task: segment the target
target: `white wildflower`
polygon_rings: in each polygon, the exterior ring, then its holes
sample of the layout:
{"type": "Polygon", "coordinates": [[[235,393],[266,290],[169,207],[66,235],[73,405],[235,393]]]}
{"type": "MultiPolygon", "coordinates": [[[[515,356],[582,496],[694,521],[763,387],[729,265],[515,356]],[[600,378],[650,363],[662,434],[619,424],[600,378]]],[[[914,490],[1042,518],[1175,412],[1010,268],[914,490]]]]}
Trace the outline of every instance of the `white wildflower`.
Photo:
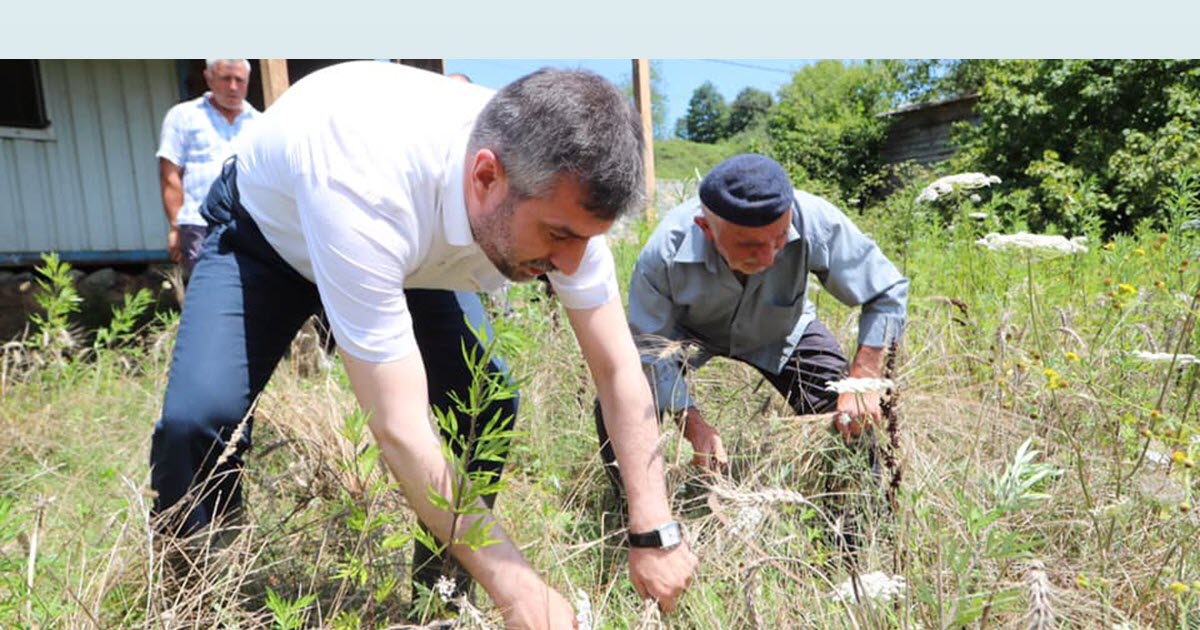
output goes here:
{"type": "Polygon", "coordinates": [[[972,202],[977,203],[981,202],[982,199],[980,195],[976,193],[973,193],[968,197],[972,202]]]}
{"type": "Polygon", "coordinates": [[[981,188],[1000,183],[1000,178],[996,176],[986,175],[982,173],[961,173],[940,178],[927,186],[919,195],[916,200],[919,203],[923,202],[928,203],[936,200],[940,197],[951,193],[957,190],[969,190],[981,188]]]}
{"type": "Polygon", "coordinates": [[[861,600],[868,600],[878,603],[887,603],[895,599],[903,599],[906,591],[906,583],[904,578],[898,575],[890,576],[882,572],[872,572],[858,576],[858,592],[856,597],[854,584],[851,577],[840,584],[831,595],[831,598],[849,603],[857,603],[861,600]]]}
{"type": "Polygon", "coordinates": [[[989,214],[985,212],[971,212],[968,216],[973,219],[980,220],[984,220],[989,218],[989,214]]]}
{"type": "Polygon", "coordinates": [[[1079,236],[1069,239],[1060,235],[1048,235],[1021,233],[1006,235],[994,233],[989,233],[975,243],[994,251],[1017,249],[1043,254],[1073,254],[1087,252],[1086,236],[1079,236]]]}
{"type": "Polygon", "coordinates": [[[1170,455],[1153,450],[1148,449],[1145,453],[1146,459],[1151,462],[1157,464],[1165,465],[1171,463],[1171,457],[1170,455]]]}
{"type": "Polygon", "coordinates": [[[751,534],[763,518],[763,513],[759,508],[752,506],[746,506],[741,508],[730,527],[730,532],[736,535],[751,534]]]}
{"type": "Polygon", "coordinates": [[[1200,363],[1196,356],[1191,354],[1178,354],[1157,352],[1133,351],[1131,357],[1144,361],[1154,363],[1168,363],[1173,361],[1178,365],[1184,365],[1196,363],[1200,363]]]}
{"type": "Polygon", "coordinates": [[[592,630],[594,623],[592,608],[589,596],[583,589],[576,589],[575,594],[575,605],[578,630],[592,630]]]}
{"type": "Polygon", "coordinates": [[[825,390],[835,392],[840,394],[847,393],[863,394],[872,392],[883,393],[887,390],[894,387],[893,381],[889,379],[875,378],[861,378],[850,377],[835,381],[831,381],[827,383],[825,390]]]}
{"type": "Polygon", "coordinates": [[[443,575],[438,578],[433,587],[434,592],[440,597],[443,602],[448,603],[453,598],[455,589],[455,581],[447,576],[443,575]]]}

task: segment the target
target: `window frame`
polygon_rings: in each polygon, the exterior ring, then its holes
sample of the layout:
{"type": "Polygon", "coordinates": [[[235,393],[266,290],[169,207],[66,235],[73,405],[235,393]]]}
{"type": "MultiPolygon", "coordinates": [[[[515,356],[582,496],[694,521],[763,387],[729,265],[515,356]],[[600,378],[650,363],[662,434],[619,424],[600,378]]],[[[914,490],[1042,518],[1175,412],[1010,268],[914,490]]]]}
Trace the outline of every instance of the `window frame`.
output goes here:
{"type": "Polygon", "coordinates": [[[45,121],[45,125],[41,127],[12,126],[0,124],[0,138],[40,141],[52,141],[56,140],[53,122],[50,117],[47,106],[42,65],[38,59],[29,60],[32,66],[34,88],[41,119],[45,121]]]}

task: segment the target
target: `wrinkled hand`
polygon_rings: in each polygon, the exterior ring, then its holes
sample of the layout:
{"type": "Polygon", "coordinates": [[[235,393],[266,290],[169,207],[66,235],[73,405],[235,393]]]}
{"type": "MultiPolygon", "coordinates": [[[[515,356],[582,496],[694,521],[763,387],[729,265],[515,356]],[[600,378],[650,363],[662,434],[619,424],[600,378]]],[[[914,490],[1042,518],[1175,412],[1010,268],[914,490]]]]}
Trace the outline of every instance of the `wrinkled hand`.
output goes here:
{"type": "Polygon", "coordinates": [[[578,628],[577,617],[571,605],[556,589],[544,586],[528,593],[510,606],[503,609],[505,628],[509,630],[559,630],[569,628],[578,628]]]}
{"type": "Polygon", "coordinates": [[[679,546],[669,550],[648,548],[630,548],[630,574],[632,583],[640,596],[644,599],[651,599],[657,602],[662,611],[668,613],[675,609],[678,598],[691,583],[698,564],[697,559],[686,542],[682,542],[679,546]]]}
{"type": "Polygon", "coordinates": [[[178,227],[170,227],[167,237],[167,248],[170,260],[177,264],[182,262],[182,247],[180,231],[178,227]]]}
{"type": "Polygon", "coordinates": [[[837,410],[833,416],[834,429],[843,436],[844,440],[848,443],[868,428],[876,424],[881,420],[880,395],[875,391],[865,393],[844,393],[838,396],[837,410]]]}
{"type": "Polygon", "coordinates": [[[719,433],[716,429],[704,421],[700,412],[695,407],[689,407],[683,414],[683,434],[692,446],[694,452],[691,464],[710,474],[722,474],[728,471],[728,457],[719,433]]]}

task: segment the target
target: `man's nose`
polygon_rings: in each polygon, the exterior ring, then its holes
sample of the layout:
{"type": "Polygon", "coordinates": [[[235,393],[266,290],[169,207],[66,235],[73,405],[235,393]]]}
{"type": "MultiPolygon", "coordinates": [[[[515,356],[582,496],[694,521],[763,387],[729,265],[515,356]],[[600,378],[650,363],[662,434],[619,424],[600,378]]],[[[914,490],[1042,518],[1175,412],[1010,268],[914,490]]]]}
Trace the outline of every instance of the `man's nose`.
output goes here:
{"type": "Polygon", "coordinates": [[[768,246],[758,250],[756,258],[757,262],[763,267],[767,267],[771,265],[777,252],[773,247],[768,246]]]}
{"type": "Polygon", "coordinates": [[[588,243],[588,239],[572,239],[557,248],[552,254],[549,261],[560,271],[569,275],[574,273],[579,268],[588,243]]]}

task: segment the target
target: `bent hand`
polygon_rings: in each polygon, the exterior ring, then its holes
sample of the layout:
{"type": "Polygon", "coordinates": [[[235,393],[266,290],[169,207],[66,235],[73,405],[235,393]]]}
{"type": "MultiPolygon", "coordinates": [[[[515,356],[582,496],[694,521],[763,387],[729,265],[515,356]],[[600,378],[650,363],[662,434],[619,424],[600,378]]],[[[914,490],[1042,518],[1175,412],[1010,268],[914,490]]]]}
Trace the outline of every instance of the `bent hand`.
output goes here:
{"type": "Polygon", "coordinates": [[[877,392],[868,392],[864,393],[844,393],[838,396],[837,410],[833,415],[833,424],[836,431],[841,434],[847,443],[867,429],[879,422],[881,418],[880,397],[877,392]]]}
{"type": "Polygon", "coordinates": [[[630,548],[630,574],[634,587],[642,598],[655,600],[663,612],[672,612],[675,608],[679,597],[692,581],[698,562],[685,541],[673,549],[630,548]]]}
{"type": "Polygon", "coordinates": [[[728,470],[728,457],[719,433],[716,429],[704,421],[700,412],[693,407],[689,407],[684,413],[683,420],[683,436],[692,444],[693,452],[692,465],[696,466],[708,473],[715,474],[722,474],[728,470]]]}

